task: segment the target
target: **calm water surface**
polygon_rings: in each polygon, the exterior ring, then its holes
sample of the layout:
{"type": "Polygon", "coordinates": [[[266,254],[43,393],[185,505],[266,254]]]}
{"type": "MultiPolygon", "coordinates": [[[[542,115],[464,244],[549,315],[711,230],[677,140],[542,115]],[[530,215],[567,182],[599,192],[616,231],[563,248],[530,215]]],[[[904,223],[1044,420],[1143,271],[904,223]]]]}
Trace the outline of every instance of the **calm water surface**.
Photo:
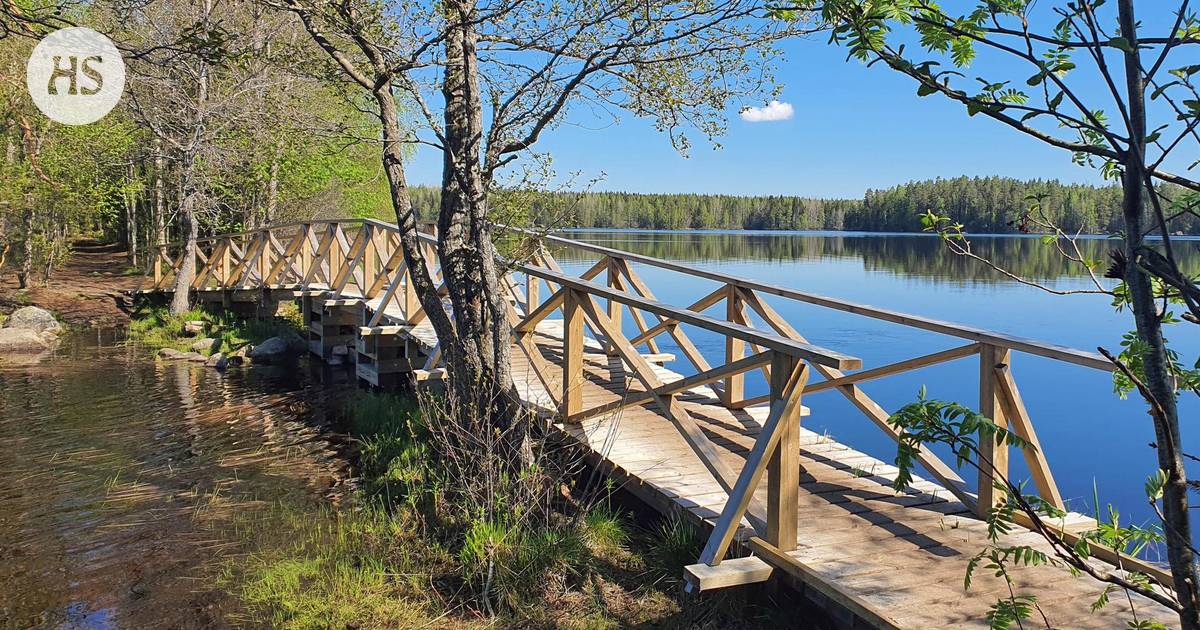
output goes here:
{"type": "Polygon", "coordinates": [[[154,363],[147,350],[117,346],[92,332],[71,338],[55,358],[34,367],[0,367],[0,628],[164,628],[221,627],[234,602],[218,588],[216,576],[222,558],[241,552],[246,522],[276,506],[312,511],[340,500],[349,486],[339,401],[353,388],[344,375],[330,383],[303,363],[287,368],[230,370],[227,375],[185,363],[154,363]]]}
{"type": "MultiPolygon", "coordinates": [[[[1133,326],[1128,313],[1115,313],[1105,295],[1055,296],[1004,277],[975,262],[946,253],[936,237],[925,235],[880,235],[847,233],[572,231],[571,238],[676,261],[819,294],[1090,350],[1101,346],[1118,352],[1121,335],[1133,326]]],[[[1139,521],[1152,517],[1141,490],[1146,476],[1155,468],[1152,427],[1140,400],[1119,400],[1113,393],[1110,376],[1103,372],[1015,352],[1012,363],[1015,376],[1061,490],[1073,509],[1093,514],[1093,488],[1098,490],[1101,506],[1111,503],[1139,521]]],[[[813,343],[859,357],[868,368],[966,344],[965,340],[767,296],[768,302],[813,343]]],[[[963,402],[973,407],[978,403],[978,362],[973,356],[958,361],[865,383],[862,388],[889,412],[914,399],[923,384],[931,397],[963,402]]],[[[1086,273],[1034,237],[974,237],[974,250],[1023,276],[1060,290],[1090,288],[1086,273]]],[[[805,424],[889,462],[895,457],[895,444],[839,394],[832,390],[805,398],[813,412],[805,424]]],[[[683,305],[708,294],[717,284],[655,268],[634,265],[661,301],[683,305]]],[[[1183,323],[1169,328],[1167,337],[1190,365],[1200,353],[1200,327],[1183,323]]],[[[1185,446],[1190,453],[1200,453],[1200,437],[1190,428],[1200,410],[1193,394],[1182,399],[1185,446]]],[[[723,362],[724,339],[689,328],[688,333],[714,365],[723,362]]],[[[1200,241],[1180,241],[1177,246],[1193,272],[1200,270],[1200,241]]],[[[1111,244],[1100,238],[1082,242],[1086,257],[1104,261],[1111,244]]],[[[579,272],[596,256],[556,252],[563,265],[579,272]]],[[[663,352],[676,352],[675,370],[694,372],[667,335],[659,338],[663,352]]],[[[765,392],[765,384],[757,373],[747,379],[748,396],[765,392]]],[[[1014,470],[1026,474],[1019,456],[1014,453],[1014,470]]],[[[723,302],[711,312],[724,317],[723,302]]]]}

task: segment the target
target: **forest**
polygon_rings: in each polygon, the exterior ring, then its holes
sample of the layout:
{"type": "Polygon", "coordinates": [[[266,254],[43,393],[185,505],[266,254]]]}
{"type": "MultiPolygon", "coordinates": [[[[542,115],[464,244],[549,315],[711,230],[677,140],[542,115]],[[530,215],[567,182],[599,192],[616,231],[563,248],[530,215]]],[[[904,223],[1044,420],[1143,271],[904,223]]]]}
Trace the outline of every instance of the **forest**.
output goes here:
{"type": "MultiPolygon", "coordinates": [[[[968,231],[979,233],[1016,233],[1038,231],[1022,218],[1035,211],[1067,233],[1101,234],[1117,231],[1120,221],[1120,189],[1115,186],[1100,187],[1047,180],[1024,181],[1005,177],[961,177],[916,181],[888,188],[867,190],[861,199],[824,199],[795,196],[749,196],[688,194],[648,194],[621,192],[547,193],[535,206],[555,210],[547,216],[570,216],[576,226],[594,228],[801,230],[829,230],[918,232],[923,229],[918,215],[930,209],[962,222],[968,231]]],[[[1191,216],[1178,218],[1172,227],[1191,235],[1200,231],[1200,223],[1191,216]]],[[[423,188],[419,207],[430,216],[436,208],[436,190],[423,188]]]]}
{"type": "Polygon", "coordinates": [[[5,154],[0,164],[0,273],[15,275],[20,286],[43,284],[68,255],[73,241],[81,236],[116,242],[128,250],[130,270],[148,268],[148,252],[156,245],[185,238],[190,225],[202,236],[315,215],[363,215],[390,208],[376,143],[365,140],[377,135],[378,123],[364,110],[362,97],[318,74],[322,54],[290,15],[264,11],[247,3],[205,4],[167,0],[144,5],[101,4],[93,6],[86,19],[138,54],[127,57],[125,94],[116,108],[95,124],[71,126],[54,123],[35,109],[25,88],[25,62],[38,40],[30,36],[0,38],[0,128],[5,154]],[[203,50],[205,54],[180,54],[180,40],[203,50]],[[197,24],[212,25],[207,38],[196,39],[197,24]]]}

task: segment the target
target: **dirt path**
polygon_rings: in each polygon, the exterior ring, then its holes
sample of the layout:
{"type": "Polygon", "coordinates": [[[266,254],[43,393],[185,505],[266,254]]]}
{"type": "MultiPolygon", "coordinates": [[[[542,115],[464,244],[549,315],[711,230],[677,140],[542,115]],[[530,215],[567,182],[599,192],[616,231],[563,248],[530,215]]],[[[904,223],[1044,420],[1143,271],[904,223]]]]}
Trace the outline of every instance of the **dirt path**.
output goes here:
{"type": "Polygon", "coordinates": [[[105,327],[124,326],[128,321],[128,316],[119,305],[123,302],[122,291],[137,288],[146,279],[141,275],[123,275],[128,266],[125,252],[115,246],[84,241],[76,244],[71,258],[53,274],[46,286],[18,290],[15,274],[7,273],[0,277],[0,313],[6,314],[22,306],[34,305],[55,313],[61,321],[71,325],[105,327]]]}

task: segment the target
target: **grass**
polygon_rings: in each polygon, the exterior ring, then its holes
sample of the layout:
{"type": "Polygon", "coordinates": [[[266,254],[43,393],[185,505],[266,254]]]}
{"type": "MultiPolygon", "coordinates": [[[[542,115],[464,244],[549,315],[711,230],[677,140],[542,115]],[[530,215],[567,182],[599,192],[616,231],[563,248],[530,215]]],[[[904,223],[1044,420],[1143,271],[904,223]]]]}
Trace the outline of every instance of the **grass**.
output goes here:
{"type": "Polygon", "coordinates": [[[673,519],[645,528],[638,527],[619,507],[605,500],[589,507],[564,508],[543,521],[515,518],[504,510],[473,516],[452,503],[455,493],[433,463],[428,430],[419,405],[407,398],[361,392],[349,402],[349,427],[356,444],[360,485],[348,506],[311,513],[283,512],[242,526],[251,540],[248,553],[224,561],[221,586],[239,597],[243,605],[234,623],[285,628],[477,628],[511,627],[548,628],[613,628],[637,626],[670,628],[795,627],[795,618],[772,618],[774,607],[762,606],[739,593],[686,600],[679,587],[683,566],[696,561],[702,541],[687,524],[673,519]]]}
{"type": "Polygon", "coordinates": [[[265,320],[242,319],[225,312],[211,312],[201,309],[195,309],[179,315],[170,315],[166,307],[142,305],[132,313],[129,329],[129,341],[154,351],[164,348],[186,351],[192,350],[192,345],[202,338],[212,338],[216,341],[200,353],[207,356],[217,352],[233,352],[248,344],[257,344],[271,337],[295,333],[302,329],[302,319],[298,309],[293,303],[282,303],[276,317],[265,320]],[[184,334],[184,324],[189,321],[200,321],[204,323],[204,332],[194,335],[184,334]]]}

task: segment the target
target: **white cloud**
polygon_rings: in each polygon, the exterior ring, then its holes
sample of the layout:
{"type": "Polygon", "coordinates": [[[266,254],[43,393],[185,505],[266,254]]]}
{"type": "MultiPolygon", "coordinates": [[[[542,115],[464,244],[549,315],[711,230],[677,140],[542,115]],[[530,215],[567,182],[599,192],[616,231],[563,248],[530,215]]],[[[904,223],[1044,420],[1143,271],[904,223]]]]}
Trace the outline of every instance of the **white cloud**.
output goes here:
{"type": "Polygon", "coordinates": [[[792,118],[794,114],[794,107],[789,103],[772,100],[769,104],[763,107],[750,107],[743,109],[740,113],[740,117],[747,122],[766,122],[787,120],[792,118]]]}

